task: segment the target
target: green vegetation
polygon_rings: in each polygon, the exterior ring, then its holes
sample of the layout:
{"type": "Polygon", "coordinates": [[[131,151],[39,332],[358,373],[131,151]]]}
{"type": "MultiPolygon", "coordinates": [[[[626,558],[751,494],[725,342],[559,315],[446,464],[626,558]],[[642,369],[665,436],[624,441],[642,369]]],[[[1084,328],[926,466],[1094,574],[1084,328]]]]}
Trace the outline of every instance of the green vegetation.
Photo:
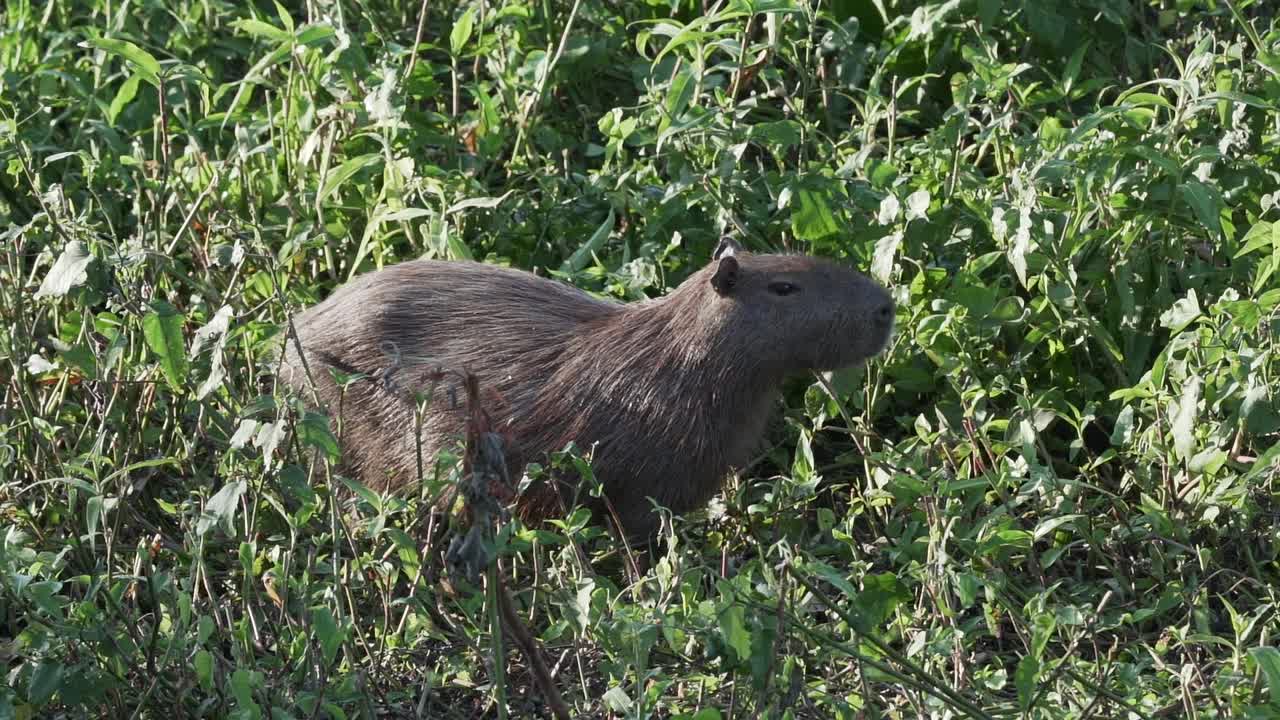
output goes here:
{"type": "Polygon", "coordinates": [[[1280,403],[1280,20],[1267,0],[728,0],[555,0],[306,0],[9,0],[0,11],[0,551],[0,717],[464,717],[547,714],[524,650],[497,641],[493,596],[441,568],[443,517],[429,512],[431,495],[454,476],[449,461],[416,497],[382,497],[306,462],[335,448],[324,421],[275,388],[271,374],[286,318],[360,272],[424,254],[533,267],[626,301],[663,292],[703,263],[723,231],[748,244],[842,257],[892,285],[900,305],[896,341],[870,368],[793,383],[767,450],[706,512],[682,517],[638,580],[625,573],[615,542],[580,513],[545,529],[506,525],[497,538],[501,572],[574,714],[598,717],[787,717],[1260,718],[1280,715],[1280,403]]]}

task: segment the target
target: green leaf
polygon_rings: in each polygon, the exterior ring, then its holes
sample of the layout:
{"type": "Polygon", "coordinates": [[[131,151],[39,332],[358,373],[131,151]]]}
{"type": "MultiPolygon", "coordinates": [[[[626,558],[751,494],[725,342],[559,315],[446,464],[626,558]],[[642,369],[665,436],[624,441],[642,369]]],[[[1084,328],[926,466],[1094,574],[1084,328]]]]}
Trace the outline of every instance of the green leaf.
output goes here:
{"type": "MultiPolygon", "coordinates": [[[[99,373],[98,362],[98,357],[93,350],[86,343],[78,343],[68,348],[60,349],[59,354],[64,361],[70,366],[79,369],[89,378],[97,378],[99,373]]],[[[105,360],[108,370],[112,364],[112,359],[108,356],[105,360]]]]}
{"type": "Polygon", "coordinates": [[[962,607],[968,608],[973,606],[977,599],[978,590],[980,589],[980,579],[972,573],[968,572],[961,572],[956,577],[955,590],[962,607]]]}
{"type": "Polygon", "coordinates": [[[107,117],[107,124],[114,127],[119,114],[133,101],[142,78],[140,74],[135,72],[129,76],[117,91],[109,107],[107,117]]]}
{"type": "Polygon", "coordinates": [[[1280,707],[1280,650],[1270,646],[1261,646],[1249,648],[1249,655],[1257,664],[1266,680],[1270,698],[1270,704],[1274,707],[1280,707]]]}
{"type": "Polygon", "coordinates": [[[960,279],[951,289],[949,293],[950,300],[964,307],[972,318],[981,318],[987,315],[994,308],[997,297],[996,291],[992,288],[982,285],[974,284],[968,280],[960,279]]]}
{"type": "Polygon", "coordinates": [[[1050,148],[1055,148],[1060,146],[1061,142],[1068,134],[1057,118],[1053,116],[1046,116],[1041,122],[1038,135],[1042,144],[1050,148]]]}
{"type": "Polygon", "coordinates": [[[1042,658],[1046,647],[1056,628],[1056,617],[1053,613],[1043,612],[1034,616],[1032,623],[1032,654],[1038,659],[1042,658]]]}
{"type": "Polygon", "coordinates": [[[897,607],[910,600],[911,595],[907,588],[900,582],[895,574],[889,572],[864,576],[863,589],[858,593],[854,604],[861,618],[867,622],[867,628],[859,628],[865,632],[871,632],[888,621],[897,607]]]}
{"type": "Polygon", "coordinates": [[[579,271],[584,268],[593,255],[602,247],[610,235],[615,223],[615,214],[612,207],[605,220],[595,231],[585,244],[580,247],[562,264],[561,271],[570,273],[579,271]]]}
{"type": "Polygon", "coordinates": [[[1029,250],[1029,243],[1026,235],[1019,233],[1015,238],[1014,242],[1010,244],[1007,254],[1010,264],[1013,268],[1020,284],[1024,287],[1029,287],[1027,275],[1028,270],[1027,265],[1026,256],[1029,250]]]}
{"type": "Polygon", "coordinates": [[[324,451],[332,462],[339,459],[340,452],[337,440],[331,432],[328,417],[320,413],[314,412],[306,412],[302,420],[297,425],[296,429],[299,441],[305,446],[313,447],[324,451]]]}
{"type": "Polygon", "coordinates": [[[88,40],[88,44],[98,48],[123,59],[135,68],[136,72],[145,80],[154,86],[159,87],[160,64],[150,53],[131,42],[122,40],[99,37],[93,37],[88,40]]]}
{"type": "Polygon", "coordinates": [[[58,619],[62,618],[64,598],[55,595],[62,589],[62,583],[57,581],[41,581],[29,583],[26,589],[31,601],[41,610],[53,618],[58,619]]]}
{"type": "Polygon", "coordinates": [[[871,157],[867,163],[866,174],[873,187],[882,190],[888,190],[898,175],[898,169],[894,164],[884,161],[877,157],[871,157]]]}
{"type": "Polygon", "coordinates": [[[456,203],[450,206],[445,212],[446,216],[463,210],[475,208],[490,209],[498,206],[516,191],[512,189],[500,196],[496,197],[482,197],[470,198],[456,203]]]}
{"type": "Polygon", "coordinates": [[[435,211],[422,208],[404,208],[387,212],[378,216],[378,220],[383,223],[392,222],[398,222],[416,219],[421,217],[433,215],[435,211]]]}
{"type": "Polygon", "coordinates": [[[1036,527],[1033,533],[1033,539],[1038,540],[1042,539],[1052,533],[1063,525],[1071,523],[1084,517],[1084,515],[1078,514],[1068,514],[1066,515],[1056,516],[1047,518],[1039,523],[1036,527]]]}
{"type": "Polygon", "coordinates": [[[233,671],[230,684],[232,694],[235,699],[238,708],[248,711],[257,711],[251,716],[260,718],[260,710],[253,698],[253,689],[256,684],[254,672],[242,668],[233,671]]]}
{"type": "MultiPolygon", "coordinates": [[[[688,44],[708,41],[716,36],[716,32],[708,32],[703,30],[707,25],[715,21],[723,21],[742,14],[723,11],[713,16],[701,15],[686,25],[681,26],[670,21],[661,22],[653,26],[652,34],[666,36],[670,38],[668,42],[653,60],[655,64],[663,58],[667,53],[672,52],[688,44]]],[[[722,25],[729,29],[733,24],[727,22],[722,25]]],[[[732,29],[720,31],[724,33],[732,32],[732,29]]]]}
{"type": "Polygon", "coordinates": [[[807,568],[833,585],[838,589],[846,596],[852,598],[856,597],[857,593],[856,589],[849,581],[843,572],[827,564],[815,561],[811,561],[807,564],[807,568]]]}
{"type": "Polygon", "coordinates": [[[213,690],[213,657],[211,653],[204,649],[200,649],[196,653],[193,659],[193,663],[197,679],[202,689],[208,692],[213,690]]]}
{"type": "Polygon", "coordinates": [[[1280,223],[1272,223],[1264,221],[1259,221],[1252,226],[1248,232],[1242,239],[1242,248],[1233,256],[1237,258],[1264,249],[1269,249],[1273,252],[1280,251],[1280,223]]]}
{"type": "Polygon", "coordinates": [[[38,707],[47,704],[59,689],[62,681],[64,669],[62,664],[54,660],[44,660],[35,668],[31,678],[28,698],[30,703],[38,707]]]}
{"type": "Polygon", "coordinates": [[[1251,386],[1245,393],[1238,412],[1245,422],[1245,427],[1247,431],[1256,435],[1264,435],[1280,429],[1280,403],[1276,403],[1276,398],[1272,397],[1268,388],[1261,384],[1251,386]]]}
{"type": "Polygon", "coordinates": [[[931,195],[929,191],[924,189],[913,191],[907,198],[906,203],[905,219],[909,222],[915,219],[927,220],[927,213],[931,200],[931,195]]]}
{"type": "Polygon", "coordinates": [[[1015,685],[1017,689],[1018,699],[1020,708],[1025,712],[1029,709],[1036,693],[1037,683],[1040,671],[1040,662],[1032,655],[1026,655],[1020,661],[1015,672],[1015,685]]]}
{"type": "Polygon", "coordinates": [[[370,153],[348,159],[337,168],[329,173],[316,199],[317,204],[323,203],[331,195],[346,181],[365,168],[378,163],[382,161],[383,157],[382,153],[370,153]]]}
{"type": "Polygon", "coordinates": [[[153,310],[144,317],[142,322],[144,339],[148,347],[159,359],[161,368],[174,392],[181,392],[188,374],[188,365],[182,331],[185,319],[173,306],[163,301],[154,301],[151,306],[153,310]]]}
{"type": "Polygon", "coordinates": [[[253,438],[253,443],[262,453],[264,462],[268,467],[272,464],[275,451],[279,444],[284,438],[286,434],[286,422],[281,419],[274,422],[264,423],[259,427],[253,438]]]}
{"type": "Polygon", "coordinates": [[[1172,177],[1178,175],[1180,168],[1178,161],[1166,154],[1150,146],[1143,144],[1135,144],[1128,147],[1124,150],[1148,161],[1156,166],[1166,174],[1172,177]]]}
{"type": "Polygon", "coordinates": [[[448,250],[448,258],[456,260],[474,260],[474,257],[469,248],[458,233],[448,233],[446,239],[446,246],[448,250]]]}
{"type": "Polygon", "coordinates": [[[1219,214],[1221,203],[1221,197],[1209,186],[1197,180],[1190,180],[1178,186],[1179,193],[1192,208],[1199,222],[1208,230],[1216,234],[1220,232],[1221,228],[1219,214]]]}
{"type": "Polygon", "coordinates": [[[693,81],[693,73],[691,69],[686,67],[676,74],[672,79],[664,101],[665,114],[658,129],[660,134],[664,131],[678,118],[683,114],[691,99],[696,85],[693,81]]]}
{"type": "Polygon", "coordinates": [[[468,8],[458,19],[454,24],[450,32],[450,42],[451,54],[456,57],[461,56],[462,52],[472,35],[476,13],[474,6],[468,8]]]}
{"type": "Polygon", "coordinates": [[[86,530],[89,537],[91,547],[96,547],[96,534],[98,525],[103,513],[103,499],[101,495],[94,495],[86,500],[85,514],[86,530]]]}
{"type": "Polygon", "coordinates": [[[825,195],[809,189],[800,189],[795,192],[792,202],[792,231],[799,240],[817,241],[839,232],[839,227],[825,195]]]}
{"type": "Polygon", "coordinates": [[[1273,466],[1280,465],[1280,443],[1275,443],[1260,456],[1256,459],[1248,472],[1241,478],[1241,482],[1246,484],[1252,481],[1264,472],[1271,470],[1273,466]]]}
{"type": "Polygon", "coordinates": [[[341,480],[351,492],[358,496],[365,502],[375,509],[381,508],[382,504],[382,497],[375,491],[363,484],[342,476],[341,480]]]}
{"type": "Polygon", "coordinates": [[[273,0],[273,4],[282,24],[287,31],[291,33],[294,31],[294,22],[292,17],[288,10],[277,0],[273,0]]]}
{"type": "MultiPolygon", "coordinates": [[[[1234,74],[1232,70],[1224,68],[1215,73],[1215,90],[1219,93],[1230,93],[1234,88],[1234,74]]],[[[1219,125],[1223,127],[1229,127],[1230,117],[1231,102],[1225,99],[1217,100],[1217,110],[1219,121],[1219,125]]]]}
{"type": "Polygon", "coordinates": [[[295,40],[296,44],[306,46],[311,46],[319,44],[322,41],[332,37],[336,34],[336,30],[330,25],[309,24],[304,26],[296,33],[295,40]]]}
{"type": "Polygon", "coordinates": [[[726,646],[732,649],[739,662],[745,661],[751,657],[751,636],[746,626],[745,611],[742,605],[732,602],[721,610],[718,618],[721,637],[726,646]]]}
{"type": "Polygon", "coordinates": [[[1025,314],[1024,302],[1021,297],[1013,295],[1001,298],[992,308],[987,316],[987,320],[1003,324],[1015,323],[1021,321],[1025,314]]]}
{"type": "Polygon", "coordinates": [[[84,283],[87,278],[87,269],[93,258],[85,244],[77,239],[67,243],[59,257],[42,282],[34,297],[38,299],[46,297],[61,297],[67,294],[71,289],[84,283]]]}
{"type": "Polygon", "coordinates": [[[1079,77],[1085,55],[1088,50],[1091,46],[1092,40],[1084,40],[1074,51],[1069,59],[1064,71],[1062,80],[1063,92],[1069,95],[1076,80],[1079,77]]]}
{"type": "Polygon", "coordinates": [[[792,146],[800,144],[802,137],[800,124],[793,120],[782,120],[771,122],[761,123],[750,127],[749,138],[761,143],[771,152],[777,154],[792,146]]]}
{"type": "Polygon", "coordinates": [[[207,347],[216,349],[222,346],[234,315],[234,309],[229,305],[223,305],[206,324],[194,333],[190,351],[191,356],[196,356],[207,347]]]}
{"type": "Polygon", "coordinates": [[[1143,92],[1133,92],[1122,96],[1117,104],[1125,104],[1144,107],[1149,106],[1172,109],[1173,107],[1170,102],[1158,94],[1143,92]]]}
{"type": "Polygon", "coordinates": [[[311,614],[311,622],[317,638],[320,642],[323,658],[326,665],[331,665],[336,657],[337,653],[345,639],[345,632],[339,628],[330,609],[326,606],[312,607],[311,614]]]}
{"type": "Polygon", "coordinates": [[[566,605],[569,617],[575,620],[579,627],[584,630],[592,626],[591,605],[592,597],[597,585],[593,579],[587,577],[577,580],[578,587],[572,598],[566,605]]]}

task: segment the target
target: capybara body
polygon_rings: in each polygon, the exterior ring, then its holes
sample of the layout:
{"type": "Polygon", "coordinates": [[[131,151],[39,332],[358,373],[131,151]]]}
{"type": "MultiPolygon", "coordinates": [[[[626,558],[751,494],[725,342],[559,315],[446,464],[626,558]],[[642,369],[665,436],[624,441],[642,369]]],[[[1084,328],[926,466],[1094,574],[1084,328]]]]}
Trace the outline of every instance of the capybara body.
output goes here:
{"type": "MultiPolygon", "coordinates": [[[[835,369],[859,363],[881,351],[892,331],[893,305],[887,292],[866,276],[826,260],[802,255],[750,254],[725,240],[712,261],[664,297],[627,304],[599,300],[571,286],[518,270],[473,262],[409,261],[361,276],[294,320],[317,395],[333,417],[340,413],[344,465],[368,486],[394,489],[414,483],[418,476],[419,440],[425,467],[430,468],[437,451],[463,435],[468,414],[459,381],[438,374],[442,367],[476,374],[494,430],[507,438],[514,470],[572,442],[591,456],[593,471],[628,535],[651,532],[657,519],[649,498],[679,514],[706,503],[732,468],[743,466],[757,450],[783,377],[799,371],[835,369]],[[349,384],[341,399],[329,369],[375,376],[349,384]],[[421,438],[415,438],[415,394],[436,388],[423,414],[421,438]]],[[[528,488],[517,504],[527,518],[546,517],[573,498],[573,490],[544,482],[528,488]]],[[[308,376],[290,339],[281,368],[283,378],[310,398],[308,376]]]]}

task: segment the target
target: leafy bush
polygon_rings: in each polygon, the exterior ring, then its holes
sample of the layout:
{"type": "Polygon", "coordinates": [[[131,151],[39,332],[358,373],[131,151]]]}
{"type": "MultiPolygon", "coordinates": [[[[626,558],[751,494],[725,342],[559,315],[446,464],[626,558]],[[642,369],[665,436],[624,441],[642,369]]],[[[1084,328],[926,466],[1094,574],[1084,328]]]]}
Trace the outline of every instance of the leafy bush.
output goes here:
{"type": "MultiPolygon", "coordinates": [[[[290,315],[353,276],[411,257],[467,258],[541,269],[620,301],[657,295],[700,266],[724,231],[753,247],[821,253],[867,269],[895,290],[899,331],[888,353],[865,369],[794,381],[768,450],[705,511],[678,520],[645,572],[629,576],[613,542],[581,512],[541,529],[508,524],[492,542],[521,617],[542,644],[556,685],[574,712],[592,716],[767,717],[1274,717],[1280,698],[1277,606],[1280,329],[1280,26],[1269,3],[1246,0],[946,0],[544,2],[52,2],[11,1],[0,13],[0,314],[0,380],[0,651],[7,672],[0,717],[340,717],[547,714],[525,651],[503,652],[491,570],[483,591],[440,572],[439,516],[422,497],[382,497],[307,459],[338,453],[324,418],[274,386],[271,373],[290,315]]],[[[430,488],[452,481],[457,469],[443,457],[430,488]]]]}

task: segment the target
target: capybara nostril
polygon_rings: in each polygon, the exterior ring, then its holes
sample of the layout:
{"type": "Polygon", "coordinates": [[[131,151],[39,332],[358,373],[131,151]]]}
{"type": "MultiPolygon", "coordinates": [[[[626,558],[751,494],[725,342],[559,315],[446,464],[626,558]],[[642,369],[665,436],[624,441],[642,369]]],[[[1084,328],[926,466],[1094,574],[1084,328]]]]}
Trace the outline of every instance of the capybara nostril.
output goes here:
{"type": "Polygon", "coordinates": [[[895,304],[890,300],[881,305],[876,311],[876,316],[877,320],[883,323],[891,322],[894,318],[895,310],[895,304]]]}

